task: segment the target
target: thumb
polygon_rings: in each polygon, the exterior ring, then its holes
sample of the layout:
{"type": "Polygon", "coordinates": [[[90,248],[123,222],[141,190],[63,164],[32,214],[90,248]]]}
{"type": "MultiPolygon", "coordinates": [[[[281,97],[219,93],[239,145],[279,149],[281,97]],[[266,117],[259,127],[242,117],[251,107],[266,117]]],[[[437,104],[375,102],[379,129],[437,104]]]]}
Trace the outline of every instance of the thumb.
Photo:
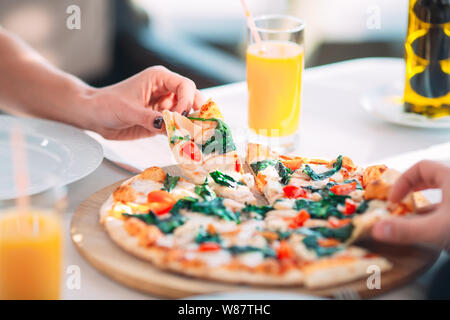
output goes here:
{"type": "Polygon", "coordinates": [[[424,216],[422,216],[389,217],[378,222],[372,229],[372,236],[376,239],[381,241],[402,244],[425,243],[436,243],[438,241],[434,220],[435,216],[431,213],[424,216]]]}

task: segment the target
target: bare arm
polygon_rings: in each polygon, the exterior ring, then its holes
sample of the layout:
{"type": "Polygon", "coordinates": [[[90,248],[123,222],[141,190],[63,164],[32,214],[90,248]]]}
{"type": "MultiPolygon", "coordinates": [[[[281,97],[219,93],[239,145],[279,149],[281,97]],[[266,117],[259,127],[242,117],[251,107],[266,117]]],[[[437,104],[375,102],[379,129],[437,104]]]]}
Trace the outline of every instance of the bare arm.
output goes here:
{"type": "Polygon", "coordinates": [[[77,78],[57,69],[50,64],[20,39],[0,27],[0,73],[0,108],[12,112],[17,111],[28,114],[69,123],[87,129],[89,122],[83,111],[84,100],[88,99],[93,94],[94,90],[77,78]],[[67,113],[68,108],[71,112],[67,113]]]}
{"type": "Polygon", "coordinates": [[[96,131],[107,138],[116,139],[133,139],[164,132],[160,109],[169,109],[180,112],[189,112],[192,107],[197,108],[202,102],[202,98],[192,81],[160,66],[149,68],[134,76],[115,85],[103,88],[93,88],[74,76],[55,68],[30,47],[13,34],[0,27],[0,109],[13,113],[21,113],[63,122],[85,129],[96,131]]]}

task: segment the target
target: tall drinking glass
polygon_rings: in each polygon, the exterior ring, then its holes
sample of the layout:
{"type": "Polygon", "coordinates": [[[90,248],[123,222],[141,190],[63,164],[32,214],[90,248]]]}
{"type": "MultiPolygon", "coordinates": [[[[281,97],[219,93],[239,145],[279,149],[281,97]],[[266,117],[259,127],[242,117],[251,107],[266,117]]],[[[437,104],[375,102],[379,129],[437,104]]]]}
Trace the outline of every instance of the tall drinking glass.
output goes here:
{"type": "Polygon", "coordinates": [[[248,122],[250,130],[250,141],[262,143],[282,152],[292,151],[295,147],[296,136],[299,128],[299,123],[301,100],[301,79],[304,66],[304,25],[303,21],[295,17],[283,15],[266,15],[255,18],[256,29],[262,40],[260,44],[256,42],[249,29],[248,36],[248,44],[246,56],[247,64],[248,108],[248,122]]]}
{"type": "Polygon", "coordinates": [[[29,204],[25,207],[20,209],[16,206],[15,200],[0,200],[0,299],[24,299],[28,300],[43,299],[60,299],[63,237],[61,214],[65,206],[66,198],[66,191],[64,187],[55,186],[49,189],[33,195],[28,200],[29,204]]]}

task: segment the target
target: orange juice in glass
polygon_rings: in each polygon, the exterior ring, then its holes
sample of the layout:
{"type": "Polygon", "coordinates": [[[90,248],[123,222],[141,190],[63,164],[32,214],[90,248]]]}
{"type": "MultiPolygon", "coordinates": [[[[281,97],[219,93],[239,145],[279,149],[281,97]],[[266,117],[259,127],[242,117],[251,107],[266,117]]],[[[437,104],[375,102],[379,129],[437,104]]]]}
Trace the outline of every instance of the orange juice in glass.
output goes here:
{"type": "Polygon", "coordinates": [[[273,148],[282,151],[292,151],[295,146],[296,135],[299,127],[301,96],[301,78],[304,65],[304,51],[303,42],[304,22],[294,17],[279,15],[270,15],[255,18],[255,23],[262,42],[257,43],[249,31],[249,42],[246,55],[247,65],[248,105],[248,121],[251,132],[251,140],[270,145],[273,148]]]}
{"type": "Polygon", "coordinates": [[[52,189],[32,196],[30,206],[24,210],[20,210],[14,206],[13,200],[6,200],[0,201],[0,299],[53,299],[60,299],[63,236],[60,212],[64,197],[64,191],[52,189]]]}

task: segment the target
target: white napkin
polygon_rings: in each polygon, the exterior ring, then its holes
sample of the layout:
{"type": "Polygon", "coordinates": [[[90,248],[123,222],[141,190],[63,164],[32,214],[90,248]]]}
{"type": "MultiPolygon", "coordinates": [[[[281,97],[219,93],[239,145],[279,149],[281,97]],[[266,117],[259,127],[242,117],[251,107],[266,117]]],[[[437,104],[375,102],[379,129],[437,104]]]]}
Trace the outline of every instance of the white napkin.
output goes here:
{"type": "Polygon", "coordinates": [[[368,165],[375,164],[385,164],[391,168],[396,169],[400,171],[404,171],[413,165],[421,160],[425,159],[445,162],[450,165],[450,142],[446,142],[428,147],[429,148],[420,149],[415,151],[403,153],[392,157],[386,158],[372,162],[368,165]]]}
{"type": "Polygon", "coordinates": [[[119,141],[105,139],[96,133],[88,131],[86,133],[99,142],[103,146],[104,152],[104,157],[119,166],[131,172],[140,172],[151,166],[159,166],[161,167],[176,164],[175,160],[173,158],[166,135],[159,135],[152,137],[135,140],[119,141]]]}

